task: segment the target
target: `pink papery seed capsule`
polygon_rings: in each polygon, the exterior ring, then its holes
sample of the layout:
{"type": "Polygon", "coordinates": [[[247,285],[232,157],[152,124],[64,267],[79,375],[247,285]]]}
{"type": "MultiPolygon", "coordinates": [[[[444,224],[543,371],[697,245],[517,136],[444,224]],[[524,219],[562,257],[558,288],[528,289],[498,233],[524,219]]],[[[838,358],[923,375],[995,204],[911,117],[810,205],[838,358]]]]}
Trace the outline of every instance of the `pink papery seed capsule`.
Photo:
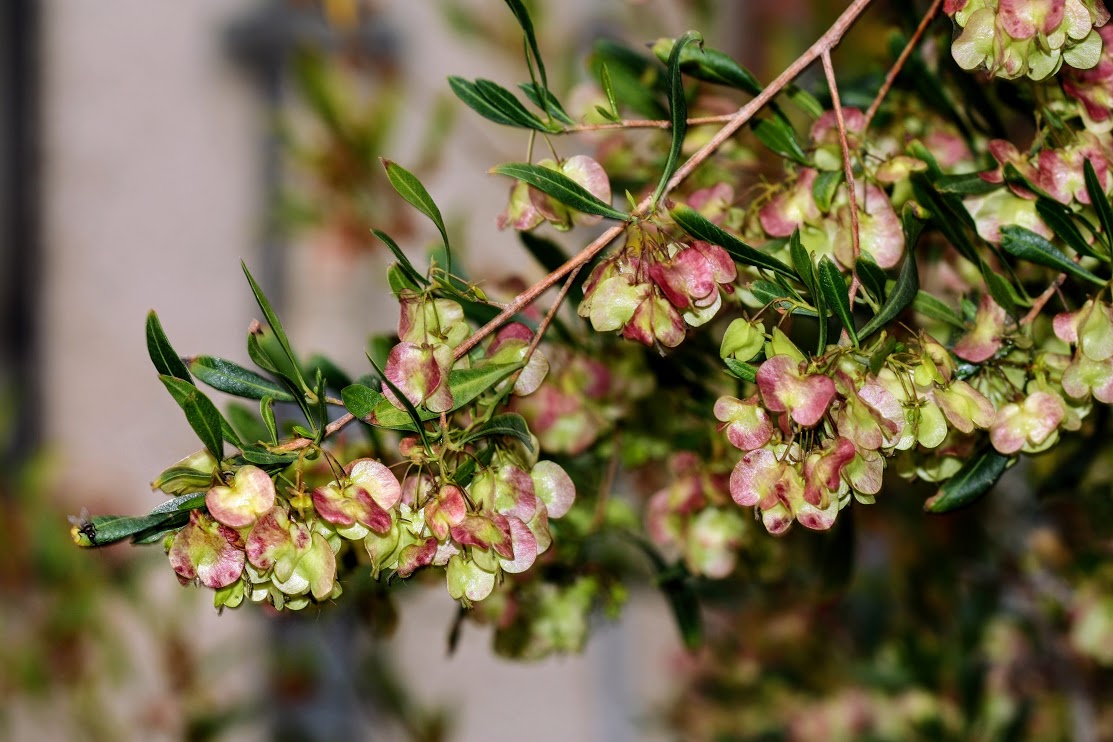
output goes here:
{"type": "Polygon", "coordinates": [[[172,539],[168,554],[171,565],[181,582],[186,583],[195,579],[207,588],[218,589],[230,585],[241,576],[246,560],[242,538],[238,532],[214,520],[200,510],[190,512],[190,521],[172,539]]]}
{"type": "Polygon", "coordinates": [[[805,427],[812,427],[820,421],[836,395],[836,388],[832,379],[821,374],[809,375],[801,372],[799,362],[787,355],[776,355],[762,363],[757,373],[756,379],[765,407],[771,412],[788,412],[794,422],[805,427]]]}
{"type": "Polygon", "coordinates": [[[729,443],[742,450],[747,451],[761,448],[773,437],[773,426],[766,411],[759,403],[757,395],[745,400],[727,396],[721,397],[715,403],[714,410],[715,418],[723,423],[719,430],[725,430],[729,443]]]}
{"type": "Polygon", "coordinates": [[[1048,441],[1063,419],[1065,410],[1061,400],[1055,395],[1048,392],[1036,392],[1027,396],[1021,404],[1011,403],[1003,406],[998,412],[994,423],[990,430],[990,438],[993,445],[1001,454],[1013,454],[1023,450],[1027,452],[1036,452],[1048,441]]]}

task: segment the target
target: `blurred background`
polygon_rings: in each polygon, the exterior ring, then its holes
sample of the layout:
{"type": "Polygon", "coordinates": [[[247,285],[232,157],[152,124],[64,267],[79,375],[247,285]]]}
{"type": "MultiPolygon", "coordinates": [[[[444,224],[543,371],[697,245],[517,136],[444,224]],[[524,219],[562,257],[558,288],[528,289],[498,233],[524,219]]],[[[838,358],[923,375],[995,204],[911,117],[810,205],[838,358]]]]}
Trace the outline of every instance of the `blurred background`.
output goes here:
{"type": "MultiPolygon", "coordinates": [[[[1011,739],[1033,715],[1031,699],[1051,695],[1046,729],[1074,730],[1062,738],[1098,739],[1098,714],[1085,688],[1106,676],[1075,665],[1057,631],[1090,607],[1076,645],[1113,664],[1113,602],[1101,591],[1071,593],[1049,577],[1033,592],[997,590],[1034,548],[1051,562],[1063,555],[1057,535],[1032,526],[1030,486],[1003,500],[997,542],[978,524],[985,511],[920,530],[919,500],[890,522],[874,511],[857,527],[881,535],[859,541],[855,600],[841,602],[791,576],[751,614],[742,591],[710,596],[721,643],[697,660],[684,653],[662,598],[653,590],[634,591],[619,621],[596,615],[585,653],[520,664],[494,655],[488,631],[466,623],[455,653],[446,651],[457,610],[440,583],[413,581],[398,591],[399,613],[384,616],[360,601],[280,617],[253,607],[216,614],[207,591],[180,588],[159,547],[79,550],[70,542],[68,514],[140,513],[162,501],[149,482],[197,446],[149,363],[142,329],[146,312],[155,308],[178,351],[244,361],[243,336],[256,312],[238,262],[250,265],[303,353],[323,352],[361,374],[368,334],[393,327],[397,311],[384,279],[390,256],[371,238],[370,227],[383,228],[417,255],[433,236],[391,190],[376,159],[386,155],[418,174],[441,206],[473,278],[498,287],[514,277],[540,278],[513,236],[494,227],[506,199],[506,183],[484,174],[493,163],[522,159],[527,137],[482,120],[449,96],[447,75],[523,80],[520,31],[500,0],[200,0],[170,4],[133,0],[4,0],[0,5],[0,544],[0,737],[13,740],[426,740],[859,739],[851,722],[884,707],[901,718],[938,721],[920,736],[878,732],[871,739],[940,739],[973,723],[980,739],[1011,739]],[[833,726],[766,734],[723,729],[772,729],[803,707],[833,726]],[[853,652],[816,655],[838,628],[852,625],[853,652]],[[1031,620],[1029,602],[1056,601],[1051,625],[1031,620]],[[741,639],[767,628],[759,651],[741,639]]],[[[536,0],[530,3],[555,88],[567,102],[590,76],[582,60],[601,38],[641,45],[694,27],[767,81],[797,56],[846,5],[840,0],[536,0]]],[[[836,61],[853,72],[864,47],[887,42],[872,16],[836,61]]]]}

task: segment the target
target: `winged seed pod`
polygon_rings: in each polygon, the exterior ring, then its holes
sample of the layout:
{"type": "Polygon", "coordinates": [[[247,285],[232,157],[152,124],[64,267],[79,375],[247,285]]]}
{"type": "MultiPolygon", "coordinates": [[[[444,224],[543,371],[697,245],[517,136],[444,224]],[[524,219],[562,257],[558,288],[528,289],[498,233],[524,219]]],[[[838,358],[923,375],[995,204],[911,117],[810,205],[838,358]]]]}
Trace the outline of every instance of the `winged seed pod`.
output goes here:
{"type": "Polygon", "coordinates": [[[1102,50],[1102,39],[1097,30],[1109,21],[1110,15],[1101,0],[945,0],[944,10],[957,26],[957,34],[952,45],[952,55],[961,68],[969,70],[985,67],[991,75],[1008,79],[1026,76],[1034,80],[1043,80],[1057,73],[1063,64],[1078,69],[1091,69],[1098,63],[1102,50]]]}

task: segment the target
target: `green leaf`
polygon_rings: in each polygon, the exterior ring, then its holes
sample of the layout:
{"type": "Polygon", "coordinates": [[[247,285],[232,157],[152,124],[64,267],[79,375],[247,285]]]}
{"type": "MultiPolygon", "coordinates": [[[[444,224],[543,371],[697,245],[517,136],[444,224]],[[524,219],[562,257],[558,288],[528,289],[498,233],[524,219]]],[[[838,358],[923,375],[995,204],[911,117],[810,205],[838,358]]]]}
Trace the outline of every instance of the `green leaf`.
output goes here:
{"type": "Polygon", "coordinates": [[[557,120],[568,125],[575,125],[575,120],[571,118],[560,103],[550,91],[546,90],[542,94],[539,90],[540,86],[536,83],[519,83],[519,87],[530,101],[540,109],[545,110],[557,120]]]}
{"type": "Polygon", "coordinates": [[[798,278],[797,274],[783,262],[752,247],[708,220],[696,211],[682,204],[673,208],[671,212],[673,218],[680,227],[691,236],[720,246],[728,252],[736,261],[746,265],[766,269],[793,278],[798,278]]]}
{"type": "Polygon", "coordinates": [[[259,333],[249,332],[247,338],[247,352],[252,361],[261,368],[272,373],[279,373],[279,366],[264,346],[259,333]]]}
{"type": "Polygon", "coordinates": [[[514,120],[522,127],[545,132],[555,131],[551,127],[527,109],[511,91],[489,80],[483,79],[476,79],[473,83],[474,89],[488,101],[505,115],[514,120]]]}
{"type": "Polygon", "coordinates": [[[919,290],[919,284],[918,271],[915,257],[910,246],[909,247],[895,285],[884,303],[875,316],[864,325],[859,332],[859,337],[865,339],[894,319],[912,303],[916,297],[919,290]]]}
{"type": "Polygon", "coordinates": [[[1007,225],[1000,228],[1002,249],[1009,254],[1059,271],[1104,286],[1106,281],[1076,263],[1065,254],[1040,235],[1019,225],[1007,225]]]}
{"type": "Polygon", "coordinates": [[[799,228],[795,228],[789,239],[789,249],[794,268],[805,286],[814,297],[820,293],[815,274],[814,264],[811,256],[803,246],[800,237],[799,228]]]}
{"type": "Polygon", "coordinates": [[[203,492],[202,494],[189,494],[173,498],[162,503],[149,511],[148,515],[165,515],[191,511],[203,507],[205,503],[205,496],[203,492]]]}
{"type": "Polygon", "coordinates": [[[186,467],[170,467],[162,472],[152,484],[152,488],[160,490],[168,494],[183,494],[207,491],[213,485],[213,474],[186,467]]]}
{"type": "Polygon", "coordinates": [[[165,502],[146,515],[140,516],[120,516],[116,515],[96,516],[88,519],[80,525],[81,532],[90,542],[84,545],[97,547],[111,544],[130,537],[134,543],[152,543],[160,539],[167,532],[184,526],[188,521],[190,511],[204,506],[205,493],[181,496],[165,502]]]}
{"type": "Polygon", "coordinates": [[[147,315],[146,328],[146,336],[149,355],[155,367],[159,374],[175,377],[187,382],[193,381],[185,364],[173,349],[163,329],[156,313],[152,311],[147,315]]]}
{"type": "Polygon", "coordinates": [[[1088,158],[1084,160],[1083,167],[1086,189],[1092,205],[1097,215],[1104,237],[1104,242],[1110,249],[1111,255],[1113,255],[1113,206],[1104,191],[1102,185],[1097,176],[1091,161],[1088,158]]]}
{"type": "Polygon", "coordinates": [[[184,412],[188,422],[201,441],[217,460],[223,459],[222,417],[216,407],[201,391],[191,384],[175,377],[167,375],[160,375],[161,381],[184,412]]]}
{"type": "Polygon", "coordinates": [[[880,302],[885,300],[885,288],[887,281],[887,277],[884,271],[868,256],[863,254],[856,263],[857,274],[863,286],[875,298],[880,302]]]}
{"type": "Polygon", "coordinates": [[[809,165],[810,161],[798,140],[795,132],[789,123],[779,118],[761,119],[751,126],[755,134],[762,143],[774,153],[784,158],[790,159],[802,165],[809,165]]]}
{"type": "Polygon", "coordinates": [[[842,170],[824,171],[817,176],[813,186],[813,198],[821,212],[826,213],[830,211],[834,197],[843,181],[844,175],[842,170]]]}
{"type": "Polygon", "coordinates": [[[733,376],[740,379],[752,382],[756,382],[757,367],[745,362],[739,361],[736,359],[728,358],[723,360],[728,369],[728,373],[733,376]]]}
{"type": "MultiPolygon", "coordinates": [[[[532,21],[526,8],[520,0],[505,0],[508,6],[514,15],[519,25],[522,29],[529,52],[527,56],[527,65],[529,65],[531,55],[536,66],[541,90],[548,94],[548,86],[546,70],[541,57],[532,21]]],[[[555,111],[546,105],[541,105],[547,113],[552,112],[555,116],[555,111]]],[[[544,99],[547,100],[551,93],[544,99]]]]}
{"type": "Polygon", "coordinates": [[[816,98],[808,91],[794,84],[790,84],[786,89],[786,94],[789,99],[813,119],[817,119],[821,117],[825,110],[816,98]]]}
{"type": "Polygon", "coordinates": [[[858,346],[858,337],[854,324],[847,285],[837,266],[829,257],[823,256],[819,262],[818,280],[827,305],[831,308],[842,323],[855,346],[858,346]]]}
{"type": "Polygon", "coordinates": [[[373,413],[376,409],[387,398],[381,392],[359,384],[353,384],[343,389],[341,395],[347,410],[356,417],[362,420],[373,413]]]}
{"type": "Polygon", "coordinates": [[[974,503],[995,484],[1014,459],[999,453],[991,446],[987,446],[979,453],[968,460],[953,477],[943,484],[939,491],[925,502],[924,510],[934,513],[945,513],[974,503]]]}
{"type": "MultiPolygon", "coordinates": [[[[397,244],[390,236],[378,229],[372,229],[372,233],[386,245],[398,262],[398,268],[407,280],[415,286],[428,286],[430,282],[426,277],[419,272],[397,244]]],[[[397,296],[399,292],[392,281],[391,287],[397,296]]],[[[403,284],[400,288],[407,288],[403,284]]]]}
{"type": "Polygon", "coordinates": [[[687,130],[687,104],[680,67],[680,56],[685,46],[693,42],[702,45],[703,41],[702,35],[695,31],[688,31],[676,41],[669,56],[667,80],[672,136],[671,147],[657,187],[652,198],[652,204],[656,205],[664,193],[670,180],[678,167],[680,156],[687,130]]]}
{"type": "Polygon", "coordinates": [[[519,232],[519,238],[529,253],[547,273],[552,273],[565,264],[569,258],[560,245],[551,240],[537,235],[530,231],[519,232]]]}
{"type": "Polygon", "coordinates": [[[1004,309],[1010,316],[1014,317],[1018,316],[1016,291],[1011,282],[999,273],[990,269],[986,263],[982,262],[980,267],[982,276],[988,291],[996,303],[1004,309]]]}
{"type": "Polygon", "coordinates": [[[449,76],[448,81],[451,89],[458,98],[469,107],[483,117],[498,124],[520,128],[539,129],[543,131],[549,131],[548,127],[526,111],[527,118],[518,117],[516,110],[507,111],[483,95],[477,84],[455,76],[449,76]]]}
{"type": "Polygon", "coordinates": [[[262,447],[256,446],[249,446],[241,450],[241,455],[244,460],[250,463],[266,467],[271,467],[275,466],[284,468],[298,459],[298,452],[278,453],[274,453],[262,447]]]}
{"type": "MultiPolygon", "coordinates": [[[[679,67],[682,72],[696,79],[738,89],[755,96],[762,92],[763,87],[754,75],[722,51],[698,45],[683,48],[679,55],[679,67]]],[[[662,39],[653,45],[653,50],[662,63],[669,64],[678,42],[671,39],[662,39]]]]}
{"type": "Polygon", "coordinates": [[[451,257],[450,244],[443,218],[439,209],[424,186],[416,176],[398,164],[390,160],[379,158],[386,171],[388,179],[396,191],[410,204],[419,210],[431,220],[438,230],[442,238],[446,253],[447,272],[451,273],[451,257]]]}
{"type": "Polygon", "coordinates": [[[494,446],[488,446],[478,451],[474,457],[470,457],[466,460],[451,473],[452,480],[460,487],[465,488],[471,483],[480,466],[486,467],[491,463],[496,449],[494,446]]]}
{"type": "Polygon", "coordinates": [[[620,114],[614,88],[607,65],[603,62],[600,72],[601,84],[607,97],[610,108],[610,118],[616,122],[620,120],[620,114]]]}
{"type": "Polygon", "coordinates": [[[259,400],[266,396],[270,396],[279,401],[293,402],[295,398],[276,383],[230,361],[213,356],[199,356],[191,360],[189,368],[200,381],[220,391],[240,397],[259,400]]]}
{"type": "Polygon", "coordinates": [[[621,221],[630,221],[630,215],[615,209],[598,198],[575,181],[558,171],[537,165],[526,163],[507,163],[493,168],[488,172],[504,175],[523,181],[554,198],[559,202],[578,211],[621,221]]]}
{"type": "Polygon", "coordinates": [[[307,390],[299,365],[288,338],[278,317],[248,269],[245,263],[241,263],[243,270],[258,304],[287,359],[298,384],[303,390],[307,390]]]}
{"type": "Polygon", "coordinates": [[[911,304],[913,310],[920,313],[929,318],[949,324],[957,329],[964,330],[968,329],[960,316],[950,307],[929,293],[919,290],[911,304]]]}
{"type": "Polygon", "coordinates": [[[535,449],[526,420],[521,415],[514,413],[505,413],[493,417],[487,422],[470,431],[459,443],[464,444],[494,436],[508,436],[513,437],[522,442],[531,452],[535,449]]]}
{"type": "Polygon", "coordinates": [[[230,403],[225,409],[227,419],[244,443],[257,443],[269,440],[269,432],[267,428],[260,420],[255,411],[242,404],[236,403],[230,403]]]}
{"type": "Polygon", "coordinates": [[[1087,256],[1110,262],[1110,256],[1096,251],[1085,240],[1074,221],[1074,214],[1069,208],[1058,202],[1046,197],[1038,197],[1036,203],[1036,209],[1042,220],[1046,223],[1053,233],[1078,254],[1087,256]]]}
{"type": "Polygon", "coordinates": [[[274,407],[275,399],[268,397],[264,397],[260,402],[260,415],[267,430],[270,436],[271,443],[276,446],[278,442],[278,436],[276,420],[274,412],[274,407]]]}
{"type": "Polygon", "coordinates": [[[958,198],[952,194],[942,194],[937,191],[924,173],[915,173],[910,177],[915,198],[922,206],[931,212],[933,222],[960,254],[976,266],[981,266],[981,261],[968,234],[974,226],[969,215],[958,198]]]}
{"type": "Polygon", "coordinates": [[[961,196],[970,195],[981,195],[1000,188],[1001,184],[988,182],[981,177],[980,173],[965,173],[953,175],[940,175],[934,178],[934,186],[938,191],[961,196]]]}

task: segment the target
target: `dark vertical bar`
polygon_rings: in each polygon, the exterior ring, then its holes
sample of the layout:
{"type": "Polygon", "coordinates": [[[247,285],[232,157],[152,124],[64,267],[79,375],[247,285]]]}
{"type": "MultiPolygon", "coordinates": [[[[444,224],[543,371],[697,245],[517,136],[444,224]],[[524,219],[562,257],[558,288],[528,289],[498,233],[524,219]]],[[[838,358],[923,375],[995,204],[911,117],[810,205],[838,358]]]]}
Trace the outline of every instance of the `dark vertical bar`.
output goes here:
{"type": "Polygon", "coordinates": [[[38,81],[39,9],[35,0],[6,0],[0,4],[0,395],[12,404],[12,417],[8,426],[0,429],[0,453],[5,461],[18,460],[30,452],[40,440],[41,431],[36,412],[40,392],[35,371],[37,354],[35,309],[39,285],[38,81]]]}

